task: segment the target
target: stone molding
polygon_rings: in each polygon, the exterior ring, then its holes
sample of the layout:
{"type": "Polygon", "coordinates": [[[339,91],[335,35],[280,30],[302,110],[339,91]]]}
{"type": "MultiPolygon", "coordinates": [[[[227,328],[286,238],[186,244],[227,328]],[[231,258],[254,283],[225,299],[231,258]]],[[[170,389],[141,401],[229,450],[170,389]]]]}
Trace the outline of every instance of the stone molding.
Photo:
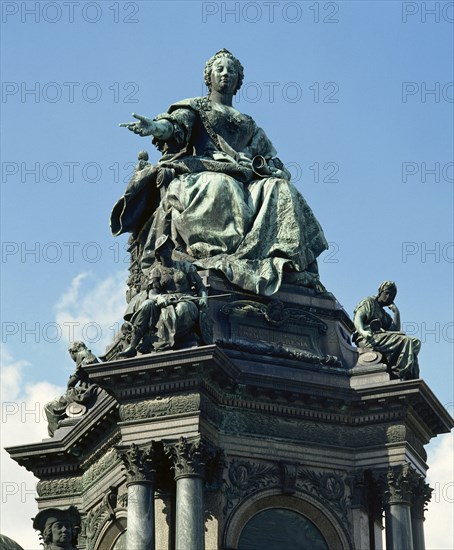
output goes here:
{"type": "Polygon", "coordinates": [[[122,506],[118,492],[118,488],[114,487],[110,487],[109,491],[104,496],[101,502],[90,510],[82,522],[82,530],[81,535],[82,541],[87,550],[93,550],[96,542],[101,532],[105,525],[115,519],[118,514],[118,506],[122,506]]]}
{"type": "Polygon", "coordinates": [[[232,459],[229,464],[226,482],[223,487],[225,505],[223,511],[225,516],[230,515],[236,507],[255,492],[271,488],[280,488],[284,494],[291,494],[297,492],[309,495],[317,500],[332,511],[341,521],[345,526],[349,525],[348,508],[346,489],[346,477],[338,473],[330,472],[318,472],[304,468],[299,464],[283,461],[270,463],[250,461],[238,459],[232,459]]]}
{"type": "Polygon", "coordinates": [[[100,480],[105,474],[108,471],[119,463],[119,459],[114,448],[107,449],[103,446],[104,454],[99,457],[99,453],[95,453],[98,458],[95,462],[90,460],[90,465],[82,475],[78,476],[54,478],[50,479],[43,479],[37,483],[37,492],[39,497],[48,497],[81,494],[100,480]]]}
{"type": "Polygon", "coordinates": [[[67,477],[69,478],[48,479],[42,480],[37,483],[37,492],[39,497],[49,497],[69,495],[73,496],[77,494],[81,494],[83,488],[81,477],[67,477]]]}
{"type": "Polygon", "coordinates": [[[80,467],[83,470],[87,471],[90,467],[98,462],[103,459],[106,453],[116,444],[121,440],[121,432],[116,429],[113,433],[106,437],[104,441],[101,441],[97,444],[95,449],[81,462],[80,467]]]}
{"type": "Polygon", "coordinates": [[[119,458],[114,448],[112,447],[104,452],[106,453],[89,466],[82,476],[82,485],[84,490],[85,490],[97,483],[105,474],[108,471],[120,462],[119,458]]]}
{"type": "Polygon", "coordinates": [[[123,421],[128,421],[166,416],[177,414],[196,412],[200,410],[200,406],[201,398],[200,394],[194,393],[189,393],[162,397],[129,403],[120,406],[120,419],[123,421]]]}
{"type": "Polygon", "coordinates": [[[221,308],[221,312],[226,315],[230,315],[235,311],[254,314],[265,319],[268,324],[278,327],[290,322],[303,322],[307,325],[316,328],[322,335],[328,331],[328,326],[314,314],[300,308],[285,307],[284,303],[277,299],[272,299],[266,305],[259,302],[248,300],[239,300],[226,304],[221,308]]]}

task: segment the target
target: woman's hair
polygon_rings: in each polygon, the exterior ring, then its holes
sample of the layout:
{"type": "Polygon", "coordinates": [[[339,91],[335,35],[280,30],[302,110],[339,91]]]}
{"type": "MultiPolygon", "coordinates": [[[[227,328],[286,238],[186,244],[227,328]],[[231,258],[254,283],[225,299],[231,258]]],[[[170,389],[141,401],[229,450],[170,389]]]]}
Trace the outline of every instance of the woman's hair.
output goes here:
{"type": "Polygon", "coordinates": [[[237,84],[234,94],[239,90],[243,82],[244,76],[244,69],[242,65],[238,59],[230,52],[224,48],[219,51],[206,62],[204,70],[204,76],[205,82],[209,90],[211,91],[211,74],[214,62],[222,57],[225,57],[229,59],[234,63],[237,73],[238,77],[237,84]]]}
{"type": "Polygon", "coordinates": [[[391,281],[384,281],[379,287],[378,291],[378,295],[379,295],[385,290],[392,290],[396,295],[397,291],[397,287],[395,282],[391,281]]]}

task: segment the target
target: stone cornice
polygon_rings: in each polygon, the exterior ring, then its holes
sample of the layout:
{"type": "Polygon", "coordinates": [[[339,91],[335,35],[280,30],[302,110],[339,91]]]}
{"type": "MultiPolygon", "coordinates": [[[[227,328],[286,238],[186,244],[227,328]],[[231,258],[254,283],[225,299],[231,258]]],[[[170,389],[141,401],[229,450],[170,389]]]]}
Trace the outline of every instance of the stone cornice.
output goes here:
{"type": "MultiPolygon", "coordinates": [[[[142,356],[134,359],[95,364],[85,367],[92,379],[112,395],[105,394],[96,407],[60,438],[47,439],[39,443],[7,448],[13,459],[40,477],[74,474],[84,470],[81,465],[87,452],[98,449],[99,441],[111,436],[119,419],[118,407],[124,408],[125,422],[139,422],[154,415],[148,411],[148,403],[159,397],[166,399],[176,395],[205,395],[215,406],[232,408],[346,426],[362,426],[381,423],[405,423],[425,442],[436,434],[449,432],[454,422],[423,380],[399,381],[395,380],[373,385],[364,384],[355,388],[350,388],[348,372],[340,374],[338,369],[316,366],[309,370],[297,368],[286,360],[278,359],[274,362],[259,363],[257,357],[255,367],[229,356],[216,345],[202,347],[142,356]],[[142,407],[146,413],[135,412],[137,407],[142,407]]],[[[168,415],[179,414],[178,406],[169,408],[168,415]]],[[[198,414],[195,403],[191,410],[181,412],[198,414]]]]}
{"type": "Polygon", "coordinates": [[[454,420],[422,379],[404,381],[394,380],[382,385],[376,385],[356,390],[359,399],[365,403],[375,402],[384,404],[397,399],[406,407],[411,406],[411,414],[413,419],[417,419],[418,423],[423,423],[431,437],[443,433],[449,433],[454,426],[454,420]]]}
{"type": "Polygon", "coordinates": [[[255,358],[255,366],[244,354],[226,353],[216,345],[142,356],[134,359],[91,365],[86,369],[94,381],[116,396],[120,403],[130,402],[177,393],[204,391],[217,402],[223,405],[262,409],[279,414],[296,415],[328,422],[337,422],[353,424],[399,418],[403,418],[411,405],[413,419],[425,425],[424,432],[432,437],[436,434],[449,432],[454,425],[454,421],[422,380],[400,381],[396,380],[350,388],[348,372],[334,367],[317,366],[303,367],[295,361],[279,358],[255,358]]]}
{"type": "Polygon", "coordinates": [[[447,432],[453,424],[452,419],[422,380],[400,381],[388,381],[382,384],[367,385],[354,389],[349,387],[348,374],[332,367],[313,367],[307,370],[298,368],[296,361],[268,358],[260,361],[269,365],[269,373],[248,371],[245,359],[239,360],[214,345],[197,348],[144,356],[138,359],[113,362],[109,364],[89,366],[90,375],[98,384],[109,383],[109,391],[114,391],[121,402],[129,403],[134,409],[136,401],[144,403],[158,395],[165,398],[175,394],[203,392],[219,405],[234,407],[345,425],[362,425],[372,422],[406,420],[410,411],[413,424],[421,423],[426,427],[422,430],[426,436],[447,432]],[[295,376],[293,380],[280,377],[281,373],[295,376]]]}
{"type": "Polygon", "coordinates": [[[81,462],[83,458],[83,453],[89,452],[90,448],[98,445],[100,440],[104,440],[107,432],[108,438],[113,437],[111,433],[117,423],[118,413],[118,404],[114,398],[105,393],[98,405],[85,416],[74,426],[60,438],[54,437],[35,443],[5,448],[11,457],[18,463],[39,477],[43,477],[81,473],[81,462]]]}

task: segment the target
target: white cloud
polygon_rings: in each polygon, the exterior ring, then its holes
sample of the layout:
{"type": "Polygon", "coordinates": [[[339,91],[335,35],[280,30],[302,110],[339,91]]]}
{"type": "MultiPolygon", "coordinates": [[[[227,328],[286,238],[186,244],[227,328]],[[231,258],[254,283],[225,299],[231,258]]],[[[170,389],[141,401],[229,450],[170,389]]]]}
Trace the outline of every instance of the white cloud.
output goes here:
{"type": "Polygon", "coordinates": [[[1,370],[0,373],[0,394],[2,402],[16,398],[20,391],[20,383],[22,375],[22,369],[31,365],[26,361],[14,361],[6,346],[1,346],[0,351],[1,370]]]}
{"type": "MultiPolygon", "coordinates": [[[[35,501],[37,480],[32,474],[14,462],[3,448],[38,441],[48,437],[44,405],[55,397],[64,393],[65,388],[42,381],[35,383],[26,383],[27,371],[33,367],[29,361],[14,359],[6,347],[2,346],[0,350],[2,359],[1,376],[2,415],[1,422],[1,493],[1,515],[0,532],[14,539],[26,550],[42,550],[37,533],[33,529],[31,519],[37,512],[37,505],[35,501]]],[[[121,324],[125,306],[126,273],[120,272],[98,282],[90,273],[81,273],[73,279],[68,289],[60,298],[55,306],[57,323],[66,329],[61,333],[67,336],[66,341],[80,339],[85,341],[95,354],[100,354],[113,339],[115,328],[121,324]],[[70,326],[74,334],[70,334],[70,326]]]]}
{"type": "Polygon", "coordinates": [[[429,447],[428,458],[429,469],[427,479],[430,486],[434,489],[431,502],[429,503],[424,526],[425,530],[426,550],[452,550],[454,546],[454,524],[453,520],[454,514],[454,433],[440,436],[440,441],[433,444],[429,447]]]}
{"type": "Polygon", "coordinates": [[[44,412],[44,405],[54,397],[63,393],[64,388],[53,385],[43,381],[33,384],[27,384],[24,379],[26,374],[25,369],[31,366],[29,362],[22,360],[14,360],[7,348],[2,345],[1,350],[2,363],[1,368],[2,409],[1,422],[1,440],[2,444],[1,455],[1,517],[0,532],[14,539],[26,550],[35,550],[41,549],[37,533],[33,529],[31,519],[37,512],[37,506],[35,501],[37,480],[32,474],[12,460],[3,447],[12,446],[41,440],[47,437],[47,423],[44,412]]]}
{"type": "Polygon", "coordinates": [[[81,273],[73,279],[69,288],[59,299],[55,307],[56,313],[56,321],[60,327],[66,327],[62,332],[67,338],[67,344],[71,340],[83,340],[96,355],[103,355],[106,346],[112,342],[115,334],[121,325],[124,312],[126,308],[125,294],[126,286],[126,272],[120,271],[101,281],[96,280],[90,273],[81,273]]]}

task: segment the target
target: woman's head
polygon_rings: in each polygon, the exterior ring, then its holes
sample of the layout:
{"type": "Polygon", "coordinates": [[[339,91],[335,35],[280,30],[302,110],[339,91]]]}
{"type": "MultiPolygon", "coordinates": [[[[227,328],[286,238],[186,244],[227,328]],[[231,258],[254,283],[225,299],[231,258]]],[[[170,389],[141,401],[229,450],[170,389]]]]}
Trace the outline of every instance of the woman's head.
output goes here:
{"type": "Polygon", "coordinates": [[[222,49],[207,61],[205,65],[204,74],[205,83],[210,91],[212,90],[212,74],[216,67],[227,60],[234,67],[237,77],[235,86],[232,91],[234,95],[240,88],[243,82],[244,76],[244,68],[238,59],[226,49],[222,49]]]}
{"type": "Polygon", "coordinates": [[[397,293],[397,287],[394,281],[384,281],[379,287],[377,296],[380,302],[386,305],[393,303],[397,293]]]}

